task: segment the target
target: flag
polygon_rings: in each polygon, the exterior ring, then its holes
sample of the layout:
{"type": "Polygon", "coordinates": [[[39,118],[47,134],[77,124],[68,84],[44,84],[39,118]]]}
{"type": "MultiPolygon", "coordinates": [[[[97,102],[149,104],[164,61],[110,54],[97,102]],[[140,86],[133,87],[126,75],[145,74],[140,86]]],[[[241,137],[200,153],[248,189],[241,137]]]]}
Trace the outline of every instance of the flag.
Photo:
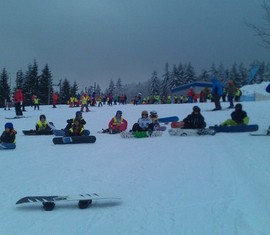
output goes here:
{"type": "Polygon", "coordinates": [[[254,65],[252,69],[250,71],[248,79],[248,84],[253,80],[258,71],[260,67],[259,65],[254,65]]]}

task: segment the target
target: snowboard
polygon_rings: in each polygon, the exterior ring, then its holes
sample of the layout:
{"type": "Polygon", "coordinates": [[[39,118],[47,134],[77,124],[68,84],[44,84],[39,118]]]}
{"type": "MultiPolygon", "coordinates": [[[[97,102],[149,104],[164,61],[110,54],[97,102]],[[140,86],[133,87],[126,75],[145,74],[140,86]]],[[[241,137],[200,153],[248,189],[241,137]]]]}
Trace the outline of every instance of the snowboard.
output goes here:
{"type": "Polygon", "coordinates": [[[70,137],[54,137],[52,141],[53,141],[54,144],[71,144],[88,143],[95,143],[96,141],[96,137],[94,136],[72,136],[70,137]]]}
{"type": "Polygon", "coordinates": [[[126,131],[124,131],[120,133],[120,136],[123,138],[142,138],[153,137],[157,137],[162,135],[162,131],[145,131],[137,132],[137,133],[126,131]]]}
{"type": "Polygon", "coordinates": [[[175,128],[171,128],[173,129],[169,129],[169,131],[168,131],[171,136],[195,136],[208,135],[212,135],[212,136],[216,134],[215,130],[207,128],[203,129],[187,129],[175,128]]]}
{"type": "Polygon", "coordinates": [[[53,135],[53,131],[51,130],[44,130],[40,131],[32,130],[24,130],[22,131],[24,135],[53,135]]]}
{"type": "Polygon", "coordinates": [[[252,125],[244,125],[228,126],[220,126],[214,125],[216,126],[211,126],[208,128],[213,129],[217,132],[250,132],[257,131],[259,127],[257,126],[259,125],[254,124],[252,125]]]}
{"type": "Polygon", "coordinates": [[[50,211],[54,209],[55,205],[56,202],[63,201],[78,201],[78,207],[81,209],[86,209],[91,203],[92,205],[92,201],[99,200],[121,200],[121,199],[117,197],[113,197],[101,196],[100,195],[96,193],[91,193],[93,194],[81,194],[77,195],[55,196],[30,196],[24,197],[20,199],[16,202],[16,204],[35,203],[42,204],[44,209],[45,210],[50,211]]]}
{"type": "Polygon", "coordinates": [[[0,150],[8,150],[15,149],[16,148],[16,144],[14,143],[6,143],[0,142],[0,150]]]}
{"type": "Polygon", "coordinates": [[[158,122],[161,123],[163,123],[176,122],[180,119],[176,116],[169,116],[171,117],[158,118],[158,122]]]}
{"type": "Polygon", "coordinates": [[[157,131],[166,131],[167,127],[165,126],[157,126],[159,127],[154,127],[154,130],[157,131]]]}
{"type": "Polygon", "coordinates": [[[250,133],[251,136],[269,136],[270,138],[270,134],[264,133],[250,133]]]}
{"type": "Polygon", "coordinates": [[[171,124],[171,128],[182,128],[184,126],[184,122],[180,121],[181,122],[172,122],[171,124]]]}
{"type": "Polygon", "coordinates": [[[65,131],[63,130],[54,129],[53,132],[54,135],[57,136],[64,136],[65,135],[65,131]]]}
{"type": "Polygon", "coordinates": [[[5,117],[5,119],[16,119],[29,118],[28,116],[16,116],[12,117],[5,117]]]}

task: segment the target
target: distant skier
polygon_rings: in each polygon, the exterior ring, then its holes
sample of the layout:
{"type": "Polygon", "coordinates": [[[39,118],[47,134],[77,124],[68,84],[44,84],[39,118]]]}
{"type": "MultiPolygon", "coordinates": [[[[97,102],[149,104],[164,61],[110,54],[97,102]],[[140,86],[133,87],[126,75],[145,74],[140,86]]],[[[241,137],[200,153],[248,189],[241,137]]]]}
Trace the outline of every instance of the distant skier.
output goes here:
{"type": "Polygon", "coordinates": [[[227,108],[234,108],[234,104],[233,101],[235,96],[236,88],[233,81],[231,80],[229,80],[228,85],[227,91],[228,93],[228,100],[230,104],[231,105],[227,108]]]}
{"type": "Polygon", "coordinates": [[[215,109],[214,107],[213,111],[220,110],[221,110],[220,99],[223,93],[223,88],[221,83],[217,80],[216,76],[214,76],[211,78],[212,84],[213,82],[212,86],[212,90],[211,92],[213,100],[215,104],[215,109]]]}
{"type": "Polygon", "coordinates": [[[18,88],[15,93],[14,96],[15,108],[16,116],[23,116],[22,108],[23,100],[23,95],[22,90],[18,88]]]}

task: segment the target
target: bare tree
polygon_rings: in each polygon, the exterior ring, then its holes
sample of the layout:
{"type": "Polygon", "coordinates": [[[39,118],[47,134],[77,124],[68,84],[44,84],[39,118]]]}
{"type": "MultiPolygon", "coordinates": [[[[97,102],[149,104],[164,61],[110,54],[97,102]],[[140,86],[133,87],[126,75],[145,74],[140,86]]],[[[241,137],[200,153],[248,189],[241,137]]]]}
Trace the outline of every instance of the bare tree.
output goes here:
{"type": "Polygon", "coordinates": [[[247,22],[247,26],[251,28],[255,31],[256,35],[260,37],[262,41],[262,46],[268,48],[270,48],[270,4],[266,1],[268,0],[264,0],[261,6],[265,12],[265,16],[264,14],[263,19],[265,20],[265,24],[261,26],[256,25],[248,23],[247,22]]]}

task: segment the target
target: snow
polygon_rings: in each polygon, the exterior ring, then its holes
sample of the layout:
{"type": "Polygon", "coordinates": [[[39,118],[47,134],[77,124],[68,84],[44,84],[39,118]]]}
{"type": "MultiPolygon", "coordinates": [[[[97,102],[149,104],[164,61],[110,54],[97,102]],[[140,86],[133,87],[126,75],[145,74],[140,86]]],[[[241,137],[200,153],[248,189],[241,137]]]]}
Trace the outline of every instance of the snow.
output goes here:
{"type": "MultiPolygon", "coordinates": [[[[129,122],[129,130],[137,120],[142,110],[156,110],[160,117],[177,115],[181,119],[191,112],[193,104],[173,104],[169,105],[124,105],[97,107],[92,107],[91,112],[82,114],[87,122],[86,128],[98,138],[95,144],[64,145],[53,145],[51,136],[23,136],[22,129],[33,129],[40,114],[45,114],[48,121],[53,121],[57,127],[62,128],[66,125],[66,120],[73,117],[78,108],[69,108],[63,105],[54,109],[50,106],[41,106],[40,111],[35,111],[29,106],[24,114],[29,118],[12,120],[17,131],[17,149],[0,152],[1,190],[0,214],[1,218],[0,234],[113,234],[173,234],[266,235],[270,234],[270,182],[269,137],[253,137],[246,133],[218,133],[214,136],[199,136],[182,137],[170,136],[166,130],[161,137],[137,139],[123,139],[118,135],[99,134],[98,131],[106,127],[110,119],[119,109],[123,111],[123,117],[129,122]],[[77,202],[68,202],[58,203],[53,211],[47,213],[39,204],[23,205],[14,205],[21,197],[33,195],[73,195],[94,192],[108,196],[121,197],[121,201],[97,201],[85,210],[77,209],[77,202]]],[[[263,132],[269,127],[270,101],[242,102],[250,118],[250,123],[259,125],[259,132],[263,132]]],[[[198,103],[206,120],[208,126],[220,123],[230,116],[231,111],[205,112],[205,110],[213,108],[213,103],[198,103]]],[[[10,111],[0,111],[1,127],[7,120],[3,118],[14,116],[14,109],[10,111]]],[[[229,103],[222,103],[223,108],[229,103]]]]}

